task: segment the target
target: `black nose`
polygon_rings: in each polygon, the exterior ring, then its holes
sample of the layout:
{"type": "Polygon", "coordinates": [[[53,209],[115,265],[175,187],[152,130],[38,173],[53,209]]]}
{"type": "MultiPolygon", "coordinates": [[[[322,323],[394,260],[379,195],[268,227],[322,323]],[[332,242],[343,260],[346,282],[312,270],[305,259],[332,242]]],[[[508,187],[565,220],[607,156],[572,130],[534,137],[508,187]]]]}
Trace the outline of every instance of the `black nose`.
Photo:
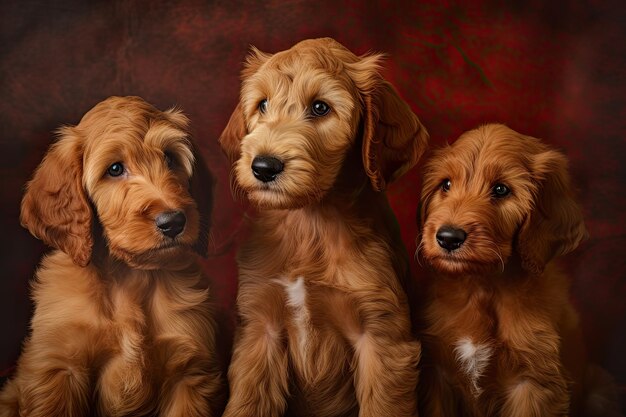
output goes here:
{"type": "Polygon", "coordinates": [[[463,230],[454,228],[450,226],[443,226],[437,231],[436,238],[438,245],[447,250],[452,251],[458,249],[462,245],[466,238],[466,234],[463,230]]]}
{"type": "Polygon", "coordinates": [[[274,180],[279,173],[283,171],[284,165],[281,161],[273,157],[263,156],[258,156],[254,158],[251,166],[254,176],[258,179],[263,182],[270,182],[274,180]]]}
{"type": "Polygon", "coordinates": [[[165,212],[158,215],[155,220],[156,225],[161,233],[171,238],[174,238],[180,234],[183,230],[186,223],[186,218],[183,212],[177,211],[172,211],[168,212],[165,212]]]}

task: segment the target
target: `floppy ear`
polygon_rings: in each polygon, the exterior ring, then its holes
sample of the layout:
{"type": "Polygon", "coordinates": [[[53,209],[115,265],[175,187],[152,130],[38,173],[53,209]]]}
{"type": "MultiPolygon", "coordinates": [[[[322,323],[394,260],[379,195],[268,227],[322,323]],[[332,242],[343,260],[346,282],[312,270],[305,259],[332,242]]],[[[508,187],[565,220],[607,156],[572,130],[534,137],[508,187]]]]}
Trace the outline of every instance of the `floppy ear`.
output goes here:
{"type": "MultiPolygon", "coordinates": [[[[227,125],[220,136],[219,142],[223,150],[229,159],[232,164],[240,157],[240,147],[241,139],[248,133],[242,109],[241,102],[239,102],[231,115],[227,125]]],[[[241,77],[244,81],[254,74],[259,69],[261,65],[269,59],[271,55],[262,52],[252,45],[245,61],[243,69],[241,73],[241,77]]]]}
{"type": "Polygon", "coordinates": [[[241,107],[241,103],[238,103],[230,118],[228,123],[219,138],[219,142],[226,155],[232,164],[239,159],[240,153],[241,140],[248,132],[245,124],[241,107]]]}
{"type": "Polygon", "coordinates": [[[209,234],[211,226],[211,219],[213,203],[213,192],[215,183],[215,179],[207,167],[200,151],[196,145],[192,142],[193,151],[195,159],[193,174],[190,180],[190,192],[196,203],[200,218],[200,228],[198,238],[194,246],[194,250],[200,255],[204,257],[208,257],[208,248],[209,234]]]}
{"type": "Polygon", "coordinates": [[[422,230],[426,216],[428,206],[430,202],[430,194],[426,195],[423,194],[419,201],[418,206],[416,212],[416,223],[418,232],[417,233],[416,240],[418,244],[421,240],[422,230]]]}
{"type": "Polygon", "coordinates": [[[541,273],[548,262],[554,257],[566,254],[574,250],[587,235],[580,206],[574,199],[567,167],[568,163],[566,157],[558,151],[548,150],[534,156],[532,170],[539,188],[535,198],[535,206],[533,210],[521,226],[518,236],[518,252],[522,260],[522,265],[526,270],[536,273],[541,273]]]}
{"type": "Polygon", "coordinates": [[[424,179],[420,199],[416,213],[416,218],[417,230],[416,243],[419,247],[422,237],[422,231],[428,212],[428,208],[433,195],[438,188],[436,183],[429,178],[428,173],[430,169],[430,165],[426,165],[424,172],[423,179],[424,179]]]}
{"type": "Polygon", "coordinates": [[[20,220],[23,227],[27,228],[32,234],[48,245],[59,249],[69,255],[77,265],[84,267],[89,263],[93,246],[92,231],[92,211],[86,194],[82,185],[82,146],[80,137],[73,128],[65,127],[59,130],[59,140],[51,146],[35,173],[31,181],[27,184],[25,194],[22,200],[20,220]]]}
{"type": "Polygon", "coordinates": [[[360,92],[364,104],[362,157],[365,170],[371,181],[373,187],[377,192],[385,189],[387,184],[398,178],[415,165],[427,147],[429,136],[427,131],[405,101],[400,96],[391,84],[380,77],[378,71],[380,55],[373,55],[362,57],[359,62],[351,65],[353,78],[360,92]]]}

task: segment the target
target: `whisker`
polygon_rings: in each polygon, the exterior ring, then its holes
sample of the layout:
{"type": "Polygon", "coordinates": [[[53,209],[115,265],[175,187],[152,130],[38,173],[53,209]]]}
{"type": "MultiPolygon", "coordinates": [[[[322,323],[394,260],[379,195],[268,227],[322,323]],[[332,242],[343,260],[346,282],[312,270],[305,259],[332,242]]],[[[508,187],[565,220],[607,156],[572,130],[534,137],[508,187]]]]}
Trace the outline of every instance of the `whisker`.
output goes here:
{"type": "Polygon", "coordinates": [[[414,254],[414,259],[419,263],[417,264],[421,267],[423,267],[423,265],[421,261],[421,253],[424,245],[424,241],[422,238],[419,243],[414,254]]]}
{"type": "Polygon", "coordinates": [[[492,252],[497,256],[500,261],[501,267],[501,272],[505,272],[505,263],[501,253],[498,246],[495,242],[489,240],[485,241],[490,245],[494,245],[495,249],[488,246],[487,247],[486,249],[490,250],[492,252]]]}

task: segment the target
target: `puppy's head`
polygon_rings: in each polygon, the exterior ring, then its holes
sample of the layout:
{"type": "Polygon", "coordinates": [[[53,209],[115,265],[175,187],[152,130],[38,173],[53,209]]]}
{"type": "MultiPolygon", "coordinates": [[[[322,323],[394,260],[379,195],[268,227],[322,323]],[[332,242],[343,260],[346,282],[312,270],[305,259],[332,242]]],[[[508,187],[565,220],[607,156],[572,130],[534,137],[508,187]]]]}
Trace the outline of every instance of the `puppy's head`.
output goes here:
{"type": "Polygon", "coordinates": [[[586,234],[580,208],[573,198],[567,167],[566,157],[532,137],[522,135],[502,125],[485,125],[462,135],[453,145],[438,151],[426,165],[420,212],[421,233],[418,239],[418,253],[439,271],[449,273],[477,272],[502,268],[512,254],[517,252],[525,269],[533,273],[540,273],[551,258],[573,251],[586,234]]]}
{"type": "Polygon", "coordinates": [[[180,111],[173,109],[161,112],[138,97],[110,97],[97,105],[86,114],[77,126],[60,128],[58,141],[51,146],[26,189],[21,208],[21,223],[35,236],[70,255],[76,264],[85,266],[90,262],[95,239],[102,237],[93,235],[95,229],[101,228],[108,254],[136,268],[155,268],[163,266],[193,246],[199,253],[205,253],[211,206],[210,196],[211,178],[194,149],[187,130],[188,120],[180,111]]]}
{"type": "Polygon", "coordinates": [[[331,38],[304,40],[290,49],[270,56],[253,48],[242,75],[241,99],[220,138],[220,143],[232,163],[235,189],[260,207],[277,208],[290,208],[299,207],[321,199],[334,184],[349,150],[354,146],[361,146],[363,167],[376,191],[383,190],[388,183],[404,173],[415,164],[425,149],[429,135],[418,119],[389,83],[382,79],[378,71],[381,55],[373,54],[358,57],[331,38]]]}

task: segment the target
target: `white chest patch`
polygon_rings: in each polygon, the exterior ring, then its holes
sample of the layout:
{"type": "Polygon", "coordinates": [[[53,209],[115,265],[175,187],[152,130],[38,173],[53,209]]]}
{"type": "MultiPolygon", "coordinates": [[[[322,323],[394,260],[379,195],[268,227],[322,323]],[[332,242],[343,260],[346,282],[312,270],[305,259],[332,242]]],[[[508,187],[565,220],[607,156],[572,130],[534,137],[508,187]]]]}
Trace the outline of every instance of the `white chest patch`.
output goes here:
{"type": "Polygon", "coordinates": [[[298,330],[298,345],[300,349],[300,354],[305,358],[308,345],[308,334],[310,330],[310,314],[306,305],[306,300],[307,296],[305,283],[303,277],[299,277],[294,281],[290,281],[286,279],[278,281],[284,286],[287,297],[286,304],[292,309],[294,320],[298,330]]]}
{"type": "Polygon", "coordinates": [[[454,350],[457,360],[462,370],[468,377],[472,386],[472,393],[477,397],[481,394],[482,390],[479,384],[479,380],[485,371],[489,363],[490,358],[492,354],[492,348],[486,344],[475,344],[468,338],[461,338],[456,344],[454,350]]]}
{"type": "Polygon", "coordinates": [[[298,277],[295,281],[291,282],[286,280],[282,281],[286,291],[288,298],[287,304],[295,309],[306,309],[306,289],[303,277],[298,277]]]}

